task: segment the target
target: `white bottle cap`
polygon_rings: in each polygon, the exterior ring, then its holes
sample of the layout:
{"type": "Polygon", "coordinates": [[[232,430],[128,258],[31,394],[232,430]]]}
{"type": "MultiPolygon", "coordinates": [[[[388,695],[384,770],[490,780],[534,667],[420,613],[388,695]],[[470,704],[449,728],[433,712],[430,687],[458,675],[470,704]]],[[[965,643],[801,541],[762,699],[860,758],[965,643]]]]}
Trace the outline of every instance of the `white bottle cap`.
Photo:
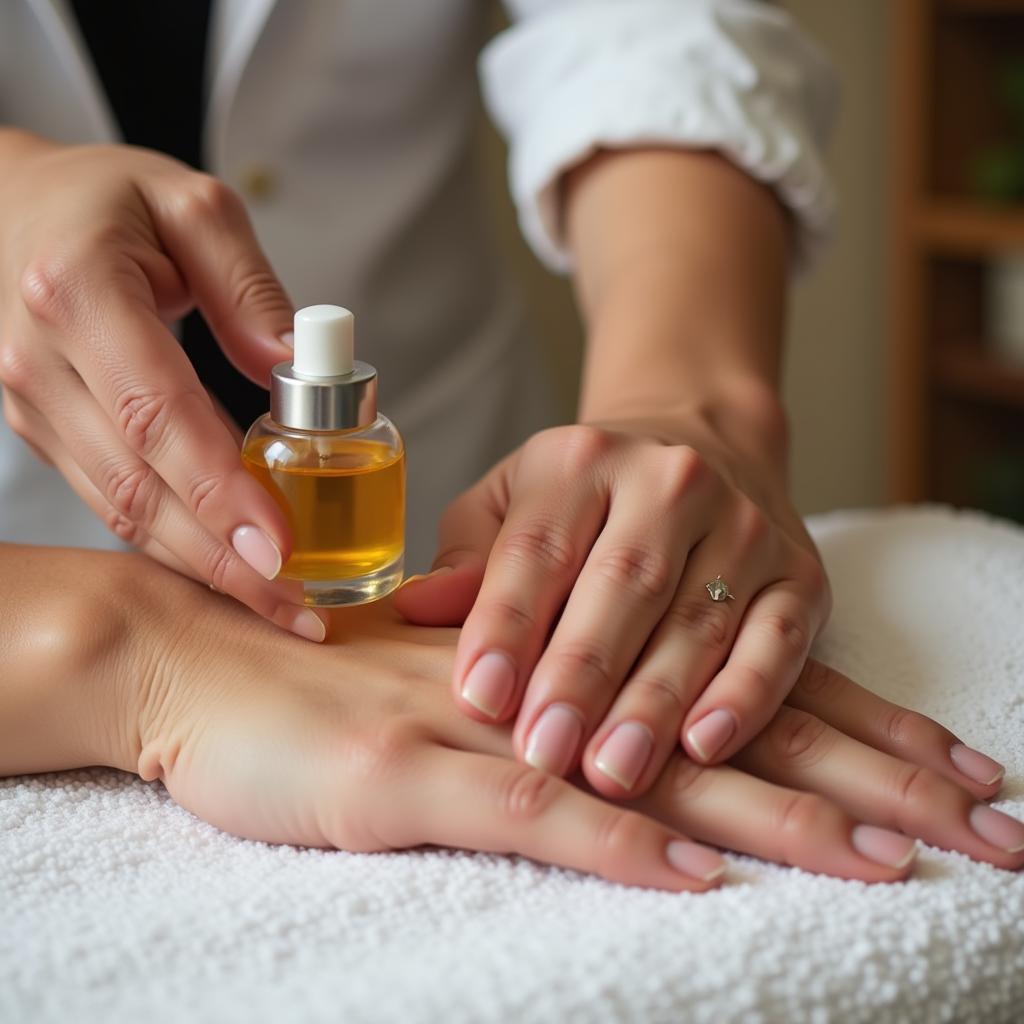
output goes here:
{"type": "Polygon", "coordinates": [[[350,311],[340,306],[321,304],[303,308],[296,312],[294,318],[294,353],[292,367],[295,373],[305,377],[329,377],[350,374],[353,370],[354,346],[354,316],[350,311]]]}

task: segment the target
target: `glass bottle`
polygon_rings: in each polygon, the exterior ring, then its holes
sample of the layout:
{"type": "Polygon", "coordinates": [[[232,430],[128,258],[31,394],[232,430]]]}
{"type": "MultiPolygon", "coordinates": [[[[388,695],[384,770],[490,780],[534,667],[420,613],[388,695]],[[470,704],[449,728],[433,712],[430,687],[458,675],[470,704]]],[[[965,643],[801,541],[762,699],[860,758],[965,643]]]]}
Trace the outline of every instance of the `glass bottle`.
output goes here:
{"type": "Polygon", "coordinates": [[[305,604],[320,606],[356,604],[379,599],[394,590],[402,580],[404,549],[405,481],[404,445],[396,428],[376,407],[377,375],[373,366],[354,360],[354,316],[341,306],[317,305],[296,312],[293,363],[280,363],[271,370],[271,411],[256,421],[247,433],[242,450],[243,465],[275,499],[287,518],[293,536],[293,550],[280,575],[304,582],[305,604]]]}

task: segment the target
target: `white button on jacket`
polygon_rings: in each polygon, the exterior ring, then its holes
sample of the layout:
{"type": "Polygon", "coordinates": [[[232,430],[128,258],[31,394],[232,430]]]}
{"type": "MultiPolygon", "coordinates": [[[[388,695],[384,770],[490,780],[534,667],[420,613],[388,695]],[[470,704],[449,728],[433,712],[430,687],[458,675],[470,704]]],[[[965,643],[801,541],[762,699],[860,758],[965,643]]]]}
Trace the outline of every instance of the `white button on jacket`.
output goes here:
{"type": "MultiPolygon", "coordinates": [[[[297,305],[334,301],[357,311],[359,354],[381,371],[381,409],[399,424],[409,446],[409,568],[422,569],[432,555],[437,519],[445,504],[524,437],[549,422],[550,404],[541,369],[530,356],[516,297],[481,227],[479,188],[469,154],[478,72],[487,106],[511,145],[510,181],[525,235],[539,257],[556,270],[571,264],[558,233],[557,178],[598,147],[654,143],[720,150],[752,175],[771,184],[795,215],[804,249],[826,230],[833,206],[819,151],[834,106],[834,85],[826,62],[780,9],[756,0],[508,0],[513,23],[479,54],[485,4],[472,0],[213,0],[205,146],[208,169],[240,189],[260,240],[297,305]]],[[[116,127],[72,15],[60,0],[4,0],[0,8],[0,123],[17,125],[65,143],[118,142],[116,127]]],[[[53,470],[40,465],[4,424],[0,424],[0,538],[24,542],[118,546],[53,470]]]]}

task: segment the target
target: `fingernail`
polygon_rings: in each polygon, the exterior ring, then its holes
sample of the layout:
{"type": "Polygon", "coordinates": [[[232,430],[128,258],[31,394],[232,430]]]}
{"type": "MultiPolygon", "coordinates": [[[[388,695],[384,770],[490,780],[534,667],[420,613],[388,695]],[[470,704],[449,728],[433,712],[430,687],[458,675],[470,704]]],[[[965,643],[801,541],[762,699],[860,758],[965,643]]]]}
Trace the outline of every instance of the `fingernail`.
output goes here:
{"type": "Polygon", "coordinates": [[[415,574],[406,578],[401,584],[399,589],[403,588],[409,584],[435,578],[453,571],[453,567],[449,566],[442,566],[426,574],[415,574]]]}
{"type": "Polygon", "coordinates": [[[282,563],[281,553],[269,536],[261,529],[252,525],[244,525],[235,529],[231,536],[232,545],[237,554],[251,567],[268,580],[274,580],[280,571],[282,563]]]}
{"type": "Polygon", "coordinates": [[[653,735],[647,727],[637,722],[624,722],[617,726],[600,747],[595,759],[595,766],[606,775],[625,789],[630,790],[636,782],[647,763],[654,746],[653,735]]]}
{"type": "Polygon", "coordinates": [[[282,333],[279,337],[281,342],[290,348],[294,349],[294,331],[290,330],[282,333]]]}
{"type": "Polygon", "coordinates": [[[563,775],[571,762],[581,739],[584,724],[581,716],[576,710],[565,704],[552,704],[541,714],[530,733],[525,752],[526,763],[554,775],[563,775]]]}
{"type": "Polygon", "coordinates": [[[914,839],[903,834],[874,826],[861,824],[854,827],[851,836],[852,845],[862,855],[878,864],[897,869],[905,868],[916,857],[917,845],[914,839]]]}
{"type": "Polygon", "coordinates": [[[480,656],[465,678],[461,691],[461,696],[481,712],[492,718],[497,718],[511,697],[515,684],[515,668],[510,658],[502,652],[486,652],[480,656]]]}
{"type": "Polygon", "coordinates": [[[716,709],[706,715],[690,728],[687,734],[688,741],[696,749],[702,760],[709,761],[723,747],[736,730],[736,720],[731,713],[723,709],[716,709]]]}
{"type": "Polygon", "coordinates": [[[1017,853],[1024,850],[1024,823],[984,804],[976,804],[969,814],[969,822],[975,833],[988,843],[1009,853],[1017,853]]]}
{"type": "Polygon", "coordinates": [[[323,642],[326,637],[326,625],[321,617],[311,610],[307,609],[299,609],[291,625],[292,632],[306,639],[319,643],[323,642]]]}
{"type": "Polygon", "coordinates": [[[962,773],[976,782],[985,785],[991,785],[1002,779],[1006,770],[996,761],[962,743],[956,743],[950,749],[950,757],[956,768],[962,773]]]}
{"type": "Polygon", "coordinates": [[[694,842],[674,840],[667,845],[666,857],[671,866],[683,874],[707,882],[712,881],[722,876],[726,870],[726,863],[720,855],[708,848],[694,842]]]}

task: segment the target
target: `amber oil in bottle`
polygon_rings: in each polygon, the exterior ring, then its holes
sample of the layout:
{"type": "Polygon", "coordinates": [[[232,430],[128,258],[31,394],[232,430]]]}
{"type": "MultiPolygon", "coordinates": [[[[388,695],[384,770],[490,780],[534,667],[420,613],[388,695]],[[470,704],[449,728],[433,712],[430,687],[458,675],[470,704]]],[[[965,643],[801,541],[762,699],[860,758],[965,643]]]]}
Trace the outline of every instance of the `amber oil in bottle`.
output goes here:
{"type": "Polygon", "coordinates": [[[319,606],[363,603],[386,595],[401,583],[404,551],[405,474],[404,445],[394,425],[376,410],[376,370],[352,359],[353,316],[337,306],[314,306],[297,312],[295,320],[295,359],[273,368],[271,384],[271,412],[257,420],[244,439],[242,463],[275,499],[287,518],[293,536],[293,550],[280,575],[304,582],[305,603],[319,606]]]}

